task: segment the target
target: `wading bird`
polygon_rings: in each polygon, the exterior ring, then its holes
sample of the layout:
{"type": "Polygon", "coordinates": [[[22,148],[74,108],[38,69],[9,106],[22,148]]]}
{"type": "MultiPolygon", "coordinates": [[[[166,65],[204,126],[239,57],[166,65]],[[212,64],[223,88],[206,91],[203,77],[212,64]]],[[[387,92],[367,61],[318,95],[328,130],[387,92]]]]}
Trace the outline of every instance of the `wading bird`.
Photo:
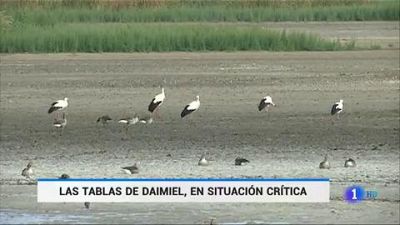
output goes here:
{"type": "Polygon", "coordinates": [[[131,166],[122,167],[122,170],[127,174],[135,174],[139,172],[139,165],[140,163],[138,162],[133,165],[131,166]]]}
{"type": "Polygon", "coordinates": [[[71,177],[69,175],[64,173],[65,174],[63,174],[58,178],[61,179],[68,179],[71,177]]]}
{"type": "Polygon", "coordinates": [[[249,160],[246,159],[241,157],[237,157],[235,160],[235,165],[240,166],[244,164],[245,163],[249,163],[249,160]]]}
{"type": "Polygon", "coordinates": [[[63,110],[68,107],[68,98],[64,98],[64,100],[57,100],[57,101],[52,103],[51,106],[48,111],[48,114],[50,114],[55,111],[58,111],[63,110]]]}
{"type": "Polygon", "coordinates": [[[356,164],[355,160],[354,160],[350,158],[348,158],[345,162],[344,167],[355,167],[356,165],[356,164]]]}
{"type": "Polygon", "coordinates": [[[182,118],[199,109],[200,105],[199,96],[196,96],[196,100],[194,101],[193,101],[187,105],[185,107],[181,113],[181,118],[182,118]]]}
{"type": "Polygon", "coordinates": [[[335,115],[336,113],[338,120],[339,118],[339,114],[343,111],[344,105],[343,106],[343,101],[341,98],[340,101],[335,103],[332,107],[331,110],[331,115],[335,115]]]}
{"type": "Polygon", "coordinates": [[[100,122],[104,125],[108,124],[109,121],[112,121],[112,118],[108,115],[104,115],[100,117],[95,121],[98,123],[100,122]]]}
{"type": "Polygon", "coordinates": [[[258,110],[261,111],[264,109],[268,112],[269,107],[271,106],[275,106],[275,104],[273,102],[271,97],[269,96],[264,96],[266,97],[262,98],[258,106],[258,110]]]}
{"type": "Polygon", "coordinates": [[[65,112],[62,112],[62,118],[54,118],[53,126],[57,129],[59,129],[60,133],[59,133],[61,137],[63,133],[63,131],[64,129],[67,124],[67,120],[65,112]]]}
{"type": "Polygon", "coordinates": [[[328,155],[325,155],[324,160],[319,164],[319,168],[322,169],[330,169],[330,164],[328,160],[328,155]]]}
{"type": "Polygon", "coordinates": [[[125,124],[125,130],[126,134],[128,133],[128,129],[130,125],[133,125],[137,123],[138,121],[139,123],[139,118],[136,113],[133,117],[129,117],[125,118],[119,120],[118,123],[125,124]]]}
{"type": "Polygon", "coordinates": [[[151,111],[149,112],[154,113],[160,118],[159,112],[158,112],[160,107],[165,99],[165,95],[164,88],[162,88],[161,93],[156,95],[152,100],[149,105],[148,107],[148,111],[151,111]]]}
{"type": "Polygon", "coordinates": [[[207,154],[203,153],[198,163],[199,166],[206,166],[210,163],[206,160],[205,155],[207,154]]]}
{"type": "Polygon", "coordinates": [[[139,120],[140,123],[147,124],[151,124],[153,122],[153,118],[149,115],[147,116],[141,117],[139,120]]]}
{"type": "Polygon", "coordinates": [[[26,167],[26,168],[23,169],[21,175],[26,178],[30,180],[32,175],[33,175],[32,162],[29,162],[26,167]]]}

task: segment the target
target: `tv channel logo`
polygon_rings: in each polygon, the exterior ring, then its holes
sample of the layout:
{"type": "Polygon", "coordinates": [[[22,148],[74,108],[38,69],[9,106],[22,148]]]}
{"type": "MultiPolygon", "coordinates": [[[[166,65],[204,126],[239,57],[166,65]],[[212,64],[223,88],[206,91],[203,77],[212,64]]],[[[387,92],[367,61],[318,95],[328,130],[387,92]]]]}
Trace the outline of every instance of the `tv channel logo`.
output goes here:
{"type": "Polygon", "coordinates": [[[363,201],[364,200],[372,200],[377,198],[378,196],[378,192],[373,190],[365,190],[362,186],[356,185],[352,186],[351,186],[345,189],[344,195],[344,199],[349,203],[359,203],[363,201]]]}

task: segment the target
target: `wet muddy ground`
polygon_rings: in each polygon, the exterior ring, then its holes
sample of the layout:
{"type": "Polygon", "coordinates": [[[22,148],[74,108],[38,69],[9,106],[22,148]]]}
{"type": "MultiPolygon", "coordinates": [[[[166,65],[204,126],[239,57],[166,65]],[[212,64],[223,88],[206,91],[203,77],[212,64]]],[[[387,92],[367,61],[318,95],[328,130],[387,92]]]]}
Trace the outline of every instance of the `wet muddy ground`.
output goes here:
{"type": "Polygon", "coordinates": [[[175,53],[113,54],[1,55],[1,69],[0,220],[6,223],[35,222],[70,223],[74,222],[139,223],[204,223],[215,217],[217,223],[344,223],[399,223],[399,50],[380,50],[376,51],[274,53],[257,52],[235,53],[175,53]],[[66,172],[72,177],[132,177],[123,173],[120,167],[130,165],[137,161],[142,163],[138,177],[331,177],[331,202],[323,204],[154,204],[117,204],[93,203],[90,210],[85,210],[82,204],[37,204],[36,199],[36,185],[27,185],[19,174],[29,161],[33,161],[35,177],[57,177],[66,172]],[[162,85],[165,89],[167,98],[160,111],[162,117],[151,124],[139,124],[131,126],[127,135],[116,119],[135,114],[146,115],[147,106],[155,94],[159,93],[162,85]],[[70,105],[66,111],[68,123],[61,137],[52,129],[52,117],[46,113],[51,102],[65,97],[70,98],[70,105]],[[355,205],[346,204],[341,197],[346,186],[359,184],[379,192],[378,199],[355,205]],[[179,116],[184,106],[196,97],[200,94],[201,108],[183,120],[179,116]],[[268,93],[277,105],[268,112],[258,112],[257,103],[268,93]],[[344,98],[345,109],[339,120],[329,115],[331,104],[344,98]],[[115,120],[105,127],[95,122],[98,116],[109,114],[115,120]],[[329,171],[317,168],[325,154],[329,155],[332,167],[329,171]],[[196,166],[200,155],[206,151],[211,164],[206,167],[196,166]],[[244,166],[234,166],[234,159],[238,156],[246,157],[251,162],[244,166]],[[357,168],[343,168],[344,160],[349,157],[357,161],[357,168]]]}

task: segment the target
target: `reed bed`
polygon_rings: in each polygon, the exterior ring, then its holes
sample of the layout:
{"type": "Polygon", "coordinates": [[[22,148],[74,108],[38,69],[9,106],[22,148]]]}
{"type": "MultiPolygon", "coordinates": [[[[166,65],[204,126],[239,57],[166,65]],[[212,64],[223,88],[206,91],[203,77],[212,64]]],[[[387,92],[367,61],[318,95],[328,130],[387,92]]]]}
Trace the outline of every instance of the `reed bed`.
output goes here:
{"type": "MultiPolygon", "coordinates": [[[[279,1],[280,5],[275,1],[256,1],[259,5],[242,6],[238,3],[246,4],[244,1],[218,1],[213,5],[208,1],[199,1],[198,5],[190,4],[193,1],[183,1],[181,6],[174,5],[161,7],[142,7],[127,5],[125,7],[112,5],[113,1],[97,1],[98,7],[93,6],[95,1],[74,1],[69,5],[63,5],[62,2],[71,2],[69,1],[58,1],[56,0],[52,3],[40,5],[40,3],[48,1],[35,1],[38,5],[23,4],[19,7],[10,3],[2,4],[0,10],[5,10],[17,23],[43,25],[41,26],[52,25],[68,22],[94,22],[98,23],[115,22],[129,23],[134,22],[249,22],[284,21],[355,21],[378,20],[399,20],[399,1],[378,1],[369,2],[359,1],[361,4],[355,4],[348,1],[302,1],[296,2],[290,1],[295,7],[285,1],[279,1]],[[323,3],[330,2],[330,5],[324,6],[323,3]],[[340,2],[335,5],[331,2],[340,2]],[[105,7],[107,2],[110,7],[105,7]],[[203,2],[204,6],[198,6],[203,2]],[[80,2],[83,6],[78,6],[80,2]],[[58,5],[52,5],[58,2],[58,5]],[[85,5],[89,3],[93,5],[85,5]]],[[[141,1],[128,1],[128,3],[137,2],[141,1]]],[[[170,1],[159,1],[165,3],[170,1]]]]}
{"type": "Polygon", "coordinates": [[[65,24],[61,26],[43,27],[30,25],[19,28],[0,36],[0,52],[6,53],[25,52],[32,52],[36,53],[47,52],[152,52],[179,51],[234,51],[249,50],[288,51],[324,51],[350,49],[354,48],[354,44],[343,45],[336,41],[323,40],[319,36],[306,33],[269,30],[259,27],[212,25],[196,24],[187,25],[177,24],[149,24],[145,23],[119,24],[102,23],[89,25],[77,23],[78,24],[65,24]]]}
{"type": "Polygon", "coordinates": [[[314,34],[267,30],[260,26],[236,26],[224,24],[223,22],[246,22],[251,23],[273,21],[353,21],[376,20],[399,20],[399,1],[395,0],[380,1],[364,0],[332,0],[328,1],[318,0],[228,0],[221,1],[205,0],[46,0],[0,0],[0,52],[5,53],[28,52],[119,52],[182,51],[226,51],[249,50],[288,51],[311,51],[354,49],[354,41],[344,45],[337,41],[325,40],[314,34]]]}
{"type": "MultiPolygon", "coordinates": [[[[337,6],[360,5],[367,5],[381,3],[380,0],[225,0],[221,1],[209,0],[0,0],[0,3],[9,7],[15,7],[19,8],[23,7],[36,8],[54,8],[58,7],[71,8],[84,8],[82,7],[96,8],[103,7],[116,9],[127,8],[151,8],[174,7],[203,7],[207,6],[240,7],[281,7],[279,8],[290,7],[294,8],[303,7],[322,7],[337,6]]],[[[391,0],[385,0],[386,2],[391,0]]]]}

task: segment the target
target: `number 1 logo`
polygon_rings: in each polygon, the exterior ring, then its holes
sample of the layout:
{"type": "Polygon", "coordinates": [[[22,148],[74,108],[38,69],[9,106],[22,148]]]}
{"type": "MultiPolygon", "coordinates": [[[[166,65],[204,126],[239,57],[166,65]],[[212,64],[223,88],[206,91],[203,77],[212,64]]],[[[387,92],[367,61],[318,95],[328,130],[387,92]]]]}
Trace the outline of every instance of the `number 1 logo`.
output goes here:
{"type": "Polygon", "coordinates": [[[364,198],[364,193],[365,193],[364,189],[360,186],[353,186],[346,188],[346,189],[344,193],[344,198],[347,202],[352,203],[357,203],[361,202],[364,198]]]}

